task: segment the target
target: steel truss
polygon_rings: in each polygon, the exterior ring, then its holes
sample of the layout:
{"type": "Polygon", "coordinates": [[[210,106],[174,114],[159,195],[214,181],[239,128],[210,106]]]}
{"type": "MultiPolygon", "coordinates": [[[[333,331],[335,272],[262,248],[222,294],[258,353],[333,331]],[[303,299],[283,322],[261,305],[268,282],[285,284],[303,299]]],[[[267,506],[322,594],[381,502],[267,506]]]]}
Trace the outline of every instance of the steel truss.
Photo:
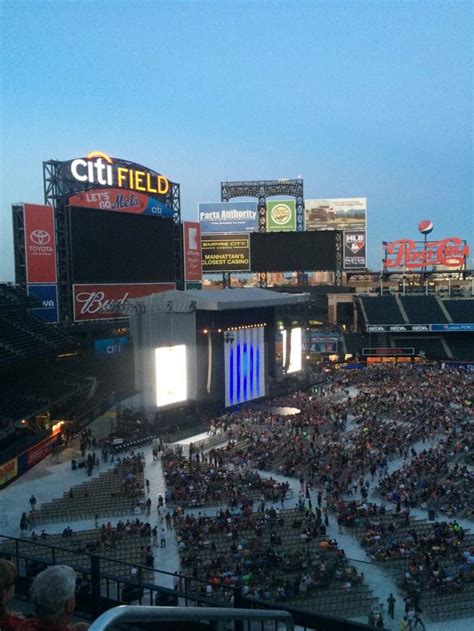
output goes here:
{"type": "Polygon", "coordinates": [[[23,204],[12,204],[12,218],[14,242],[15,277],[15,283],[22,285],[26,289],[27,278],[26,273],[25,233],[24,220],[23,204]]]}
{"type": "Polygon", "coordinates": [[[336,258],[335,281],[335,286],[343,286],[343,231],[336,231],[336,237],[335,241],[336,247],[336,258]]]}
{"type": "MultiPolygon", "coordinates": [[[[70,161],[63,162],[54,160],[43,162],[44,199],[46,204],[54,207],[55,211],[57,263],[59,317],[61,321],[73,321],[72,270],[70,222],[66,210],[66,203],[69,196],[73,194],[97,188],[103,188],[99,185],[79,182],[71,176],[70,161]]],[[[180,184],[170,182],[171,186],[165,198],[165,203],[172,209],[174,226],[174,258],[175,280],[178,289],[184,289],[184,273],[180,199],[180,184]]],[[[119,161],[123,166],[136,168],[141,166],[136,163],[124,160],[119,161]]],[[[145,171],[153,172],[148,168],[142,167],[145,171]]],[[[15,251],[20,255],[19,249],[15,246],[15,251]]]]}
{"type": "MultiPolygon", "coordinates": [[[[304,185],[302,177],[297,179],[249,181],[221,182],[221,201],[228,201],[233,198],[240,197],[255,197],[258,201],[258,216],[259,232],[266,232],[267,197],[276,196],[285,196],[295,197],[296,203],[296,231],[304,231],[304,185]]],[[[262,271],[259,275],[259,283],[261,287],[267,287],[267,273],[262,271]]]]}

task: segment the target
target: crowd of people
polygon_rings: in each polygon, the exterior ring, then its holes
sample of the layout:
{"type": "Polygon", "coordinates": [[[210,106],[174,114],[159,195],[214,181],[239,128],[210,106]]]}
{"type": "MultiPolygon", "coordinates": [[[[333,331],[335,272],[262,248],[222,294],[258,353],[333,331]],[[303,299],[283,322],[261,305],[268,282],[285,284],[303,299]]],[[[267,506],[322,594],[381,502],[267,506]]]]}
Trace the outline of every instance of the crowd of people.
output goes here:
{"type": "Polygon", "coordinates": [[[415,455],[402,467],[380,481],[380,493],[391,500],[407,502],[411,507],[418,506],[440,510],[449,517],[458,516],[474,517],[474,473],[467,461],[474,448],[474,426],[466,421],[450,431],[438,445],[430,449],[425,449],[415,455]]]}
{"type": "Polygon", "coordinates": [[[343,550],[339,550],[335,540],[328,538],[321,514],[306,510],[277,510],[272,507],[256,513],[248,506],[241,511],[219,510],[215,517],[178,513],[176,520],[178,544],[184,571],[206,583],[198,583],[196,587],[208,596],[219,589],[225,593],[228,589],[238,586],[242,588],[244,594],[279,600],[291,600],[338,580],[348,591],[354,585],[362,581],[362,577],[348,564],[343,550]]]}
{"type": "MultiPolygon", "coordinates": [[[[472,424],[473,379],[466,373],[430,367],[413,367],[386,366],[350,373],[339,371],[330,376],[325,396],[303,391],[279,398],[258,409],[245,408],[210,423],[212,437],[219,433],[231,438],[221,447],[190,446],[187,456],[178,449],[154,449],[153,460],[161,459],[167,487],[164,498],[160,496],[157,507],[160,524],[152,527],[152,519],[120,521],[114,529],[110,522],[97,527],[97,536],[90,543],[77,542],[81,552],[98,552],[117,546],[121,539],[134,535],[144,538],[136,565],[153,567],[153,547],[166,547],[166,532],[175,526],[183,571],[206,597],[218,592],[229,598],[235,586],[247,594],[271,600],[292,601],[335,583],[348,592],[365,579],[348,562],[342,549],[327,535],[329,515],[336,514],[339,530],[356,531],[369,557],[377,562],[408,561],[400,586],[413,600],[414,606],[406,612],[419,611],[420,594],[426,590],[439,593],[460,591],[474,576],[474,550],[464,544],[465,532],[454,516],[473,516],[474,494],[470,464],[474,439],[472,424]],[[449,519],[426,530],[414,529],[409,515],[416,506],[442,510],[449,519]],[[189,514],[183,508],[222,505],[215,517],[189,514]],[[296,509],[285,508],[290,491],[289,477],[300,482],[296,509]],[[291,408],[292,414],[280,412],[278,407],[291,408]],[[403,463],[393,471],[395,460],[403,463]]],[[[120,479],[120,493],[130,496],[150,515],[149,483],[143,477],[144,454],[136,453],[118,459],[114,472],[120,479]]],[[[66,528],[62,536],[75,544],[74,532],[66,528]]],[[[26,512],[21,519],[22,530],[29,528],[26,512]]],[[[88,434],[81,437],[87,450],[90,438],[88,434]]]]}
{"type": "Polygon", "coordinates": [[[191,451],[188,459],[178,452],[169,448],[162,457],[167,487],[167,502],[180,506],[200,506],[218,504],[227,504],[231,507],[235,507],[258,500],[263,501],[280,501],[284,502],[289,486],[287,482],[278,482],[272,478],[262,478],[258,472],[250,468],[234,470],[223,466],[223,459],[205,454],[200,455],[198,451],[191,451]]]}

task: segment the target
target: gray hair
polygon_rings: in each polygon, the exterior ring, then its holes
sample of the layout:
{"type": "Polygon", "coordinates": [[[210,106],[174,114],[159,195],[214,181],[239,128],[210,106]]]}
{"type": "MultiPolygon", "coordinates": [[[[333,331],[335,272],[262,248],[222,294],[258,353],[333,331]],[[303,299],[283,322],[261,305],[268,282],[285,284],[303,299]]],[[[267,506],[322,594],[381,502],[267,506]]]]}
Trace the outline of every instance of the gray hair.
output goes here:
{"type": "Polygon", "coordinates": [[[56,565],[49,567],[37,575],[34,579],[30,589],[30,596],[36,612],[41,617],[45,617],[54,616],[63,612],[67,602],[74,596],[76,584],[76,575],[74,571],[70,566],[64,565],[56,565]]]}

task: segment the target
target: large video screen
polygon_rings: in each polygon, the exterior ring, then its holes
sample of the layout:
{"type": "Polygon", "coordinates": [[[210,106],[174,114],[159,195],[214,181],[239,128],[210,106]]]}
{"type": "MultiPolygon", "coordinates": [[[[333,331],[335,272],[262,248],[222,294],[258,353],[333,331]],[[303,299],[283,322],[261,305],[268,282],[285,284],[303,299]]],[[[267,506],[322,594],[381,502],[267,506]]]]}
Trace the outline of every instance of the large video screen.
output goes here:
{"type": "Polygon", "coordinates": [[[72,281],[76,283],[153,282],[174,280],[174,254],[173,219],[150,216],[114,213],[109,211],[75,207],[70,207],[68,211],[69,215],[72,264],[72,281]]]}
{"type": "MultiPolygon", "coordinates": [[[[291,329],[290,336],[290,354],[288,366],[286,373],[288,374],[302,370],[302,329],[300,327],[291,329]]],[[[286,354],[287,330],[282,330],[283,348],[283,365],[286,366],[287,359],[286,354]]]]}
{"type": "Polygon", "coordinates": [[[156,407],[161,407],[175,403],[182,402],[187,400],[187,371],[186,348],[185,344],[166,347],[159,347],[155,349],[156,407]]]}
{"type": "Polygon", "coordinates": [[[250,400],[265,396],[265,353],[264,326],[258,326],[229,333],[224,348],[225,378],[225,406],[227,407],[243,403],[250,400]]]}
{"type": "Polygon", "coordinates": [[[258,272],[313,271],[333,271],[336,266],[336,231],[322,231],[320,232],[280,232],[254,233],[250,234],[251,242],[251,271],[258,272]]]}

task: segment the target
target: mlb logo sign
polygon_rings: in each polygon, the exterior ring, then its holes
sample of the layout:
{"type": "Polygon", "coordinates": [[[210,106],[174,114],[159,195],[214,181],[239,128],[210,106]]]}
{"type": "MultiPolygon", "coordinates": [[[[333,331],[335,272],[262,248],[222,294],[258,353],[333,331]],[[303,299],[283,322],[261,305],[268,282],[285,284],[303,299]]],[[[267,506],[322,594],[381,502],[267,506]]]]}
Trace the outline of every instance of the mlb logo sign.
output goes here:
{"type": "Polygon", "coordinates": [[[355,254],[365,247],[365,234],[350,233],[347,237],[347,245],[350,250],[355,254]]]}
{"type": "Polygon", "coordinates": [[[366,234],[365,230],[356,230],[352,231],[344,231],[344,269],[350,270],[365,269],[366,267],[366,234]]]}

